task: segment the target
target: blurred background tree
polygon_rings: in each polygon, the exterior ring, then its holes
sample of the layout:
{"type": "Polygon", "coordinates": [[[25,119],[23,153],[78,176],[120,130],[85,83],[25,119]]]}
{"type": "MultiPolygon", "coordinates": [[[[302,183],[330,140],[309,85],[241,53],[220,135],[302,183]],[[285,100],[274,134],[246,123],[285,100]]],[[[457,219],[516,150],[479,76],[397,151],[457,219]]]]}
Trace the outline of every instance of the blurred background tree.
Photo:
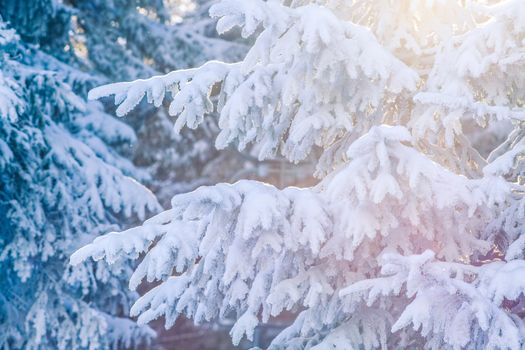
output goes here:
{"type": "MultiPolygon", "coordinates": [[[[0,21],[0,281],[0,347],[8,349],[62,349],[135,347],[151,341],[155,334],[150,327],[138,327],[124,315],[135,295],[126,291],[124,276],[129,275],[132,264],[123,264],[110,270],[99,264],[87,265],[79,269],[70,269],[67,265],[68,255],[86,240],[91,240],[105,229],[117,229],[159,210],[160,206],[152,193],[133,179],[143,177],[142,172],[129,161],[128,145],[137,139],[131,127],[105,113],[100,103],[87,103],[83,97],[94,81],[91,76],[49,53],[66,37],[57,30],[55,39],[47,36],[40,46],[38,34],[50,27],[46,20],[64,23],[67,13],[57,7],[55,13],[45,6],[52,3],[38,3],[37,9],[42,15],[31,21],[29,8],[20,8],[15,12],[21,21],[15,23],[26,29],[20,36],[7,22],[0,21]],[[32,38],[25,33],[35,33],[32,38]]],[[[0,8],[2,15],[10,8],[3,2],[0,8]]]]}

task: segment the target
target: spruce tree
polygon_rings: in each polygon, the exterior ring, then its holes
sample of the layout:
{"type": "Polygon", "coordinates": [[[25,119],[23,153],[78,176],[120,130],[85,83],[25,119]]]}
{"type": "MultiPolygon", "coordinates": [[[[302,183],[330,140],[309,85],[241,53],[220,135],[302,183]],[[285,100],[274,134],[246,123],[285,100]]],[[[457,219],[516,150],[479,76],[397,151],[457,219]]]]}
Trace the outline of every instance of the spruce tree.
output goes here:
{"type": "Polygon", "coordinates": [[[525,345],[523,303],[525,266],[523,228],[523,159],[525,4],[522,0],[478,1],[274,0],[223,0],[211,8],[219,33],[238,27],[245,38],[253,38],[253,44],[242,62],[209,61],[199,68],[175,71],[148,79],[102,86],[89,92],[92,100],[114,94],[118,115],[126,115],[145,97],[157,107],[170,97],[169,114],[176,117],[175,129],[199,127],[210,112],[217,110],[220,131],[215,144],[220,148],[233,144],[241,150],[254,143],[262,160],[280,153],[294,163],[306,158],[317,148],[322,149],[316,174],[320,179],[316,187],[279,189],[254,180],[204,187],[172,198],[172,208],[129,230],[109,233],[77,251],[71,259],[76,266],[90,257],[113,264],[145,254],[129,282],[133,290],[144,280],[160,284],[137,301],[131,311],[142,325],[163,315],[169,328],[182,313],[199,323],[218,320],[233,314],[237,320],[231,332],[234,345],[245,335],[251,340],[256,326],[288,309],[298,312],[296,320],[271,343],[270,349],[345,349],[408,348],[449,349],[522,349],[525,345]],[[513,128],[506,141],[493,149],[476,149],[463,128],[467,125],[482,128],[509,122],[513,128]]]}
{"type": "Polygon", "coordinates": [[[88,75],[63,63],[36,46],[25,41],[4,23],[0,22],[0,273],[0,347],[8,349],[99,349],[135,346],[150,341],[155,333],[148,327],[139,327],[126,317],[130,302],[137,295],[125,290],[125,276],[131,272],[131,266],[125,264],[109,269],[103,264],[87,264],[80,268],[70,269],[66,259],[72,252],[104,231],[121,227],[123,223],[143,219],[147,213],[158,211],[160,207],[152,193],[132,178],[141,174],[125,156],[127,145],[136,141],[136,135],[130,127],[105,113],[100,103],[86,102],[81,94],[95,84],[88,75]]]}

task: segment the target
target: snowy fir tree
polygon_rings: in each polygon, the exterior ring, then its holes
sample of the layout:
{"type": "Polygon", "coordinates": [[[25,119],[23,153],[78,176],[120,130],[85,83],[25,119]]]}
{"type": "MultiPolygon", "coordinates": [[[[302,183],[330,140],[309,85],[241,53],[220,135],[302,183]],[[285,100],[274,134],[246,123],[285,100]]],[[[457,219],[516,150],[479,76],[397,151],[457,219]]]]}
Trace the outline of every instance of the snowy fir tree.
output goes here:
{"type": "Polygon", "coordinates": [[[525,205],[523,177],[525,102],[525,2],[521,0],[468,1],[384,0],[222,0],[210,9],[220,33],[239,27],[243,36],[254,41],[245,58],[236,64],[212,60],[195,69],[175,71],[148,79],[102,86],[89,92],[92,100],[114,94],[120,117],[134,109],[143,98],[159,108],[169,97],[169,114],[176,117],[175,128],[197,128],[216,110],[220,131],[215,144],[220,149],[234,144],[240,151],[253,144],[262,159],[281,154],[294,163],[321,149],[316,173],[320,182],[311,188],[280,188],[250,180],[204,187],[173,197],[170,209],[127,231],[108,233],[72,254],[71,261],[78,269],[89,257],[115,264],[129,258],[142,258],[129,282],[132,290],[145,280],[159,285],[137,300],[130,312],[142,325],[163,316],[169,328],[182,313],[200,324],[233,316],[237,319],[230,334],[235,345],[245,336],[251,340],[255,327],[288,309],[297,313],[295,321],[269,344],[271,349],[375,349],[379,348],[476,349],[523,349],[525,345],[525,234],[525,205]],[[509,125],[511,129],[503,143],[495,144],[509,125]]]}
{"type": "Polygon", "coordinates": [[[139,327],[127,317],[127,310],[135,294],[123,289],[124,276],[130,273],[130,265],[115,266],[112,270],[101,264],[90,264],[78,269],[68,268],[67,257],[80,246],[105,230],[119,227],[126,220],[136,220],[160,208],[151,192],[129,176],[141,177],[140,173],[125,156],[126,145],[136,140],[135,134],[129,126],[105,114],[100,103],[87,103],[81,96],[94,83],[86,74],[74,69],[26,42],[4,23],[0,22],[0,282],[0,347],[7,349],[97,349],[135,346],[150,341],[155,333],[147,327],[139,327]]]}

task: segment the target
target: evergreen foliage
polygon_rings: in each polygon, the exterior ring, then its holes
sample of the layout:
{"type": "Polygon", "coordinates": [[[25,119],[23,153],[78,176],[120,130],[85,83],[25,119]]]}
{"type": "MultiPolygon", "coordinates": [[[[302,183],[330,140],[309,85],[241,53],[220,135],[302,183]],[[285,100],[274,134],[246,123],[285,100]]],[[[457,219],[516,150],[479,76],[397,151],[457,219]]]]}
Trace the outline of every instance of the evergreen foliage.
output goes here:
{"type": "Polygon", "coordinates": [[[181,70],[143,80],[113,84],[90,90],[92,100],[114,94],[118,116],[132,111],[143,98],[159,107],[168,98],[176,129],[202,126],[210,112],[217,110],[219,131],[216,144],[220,149],[234,144],[241,150],[254,143],[262,160],[280,153],[294,163],[306,158],[318,147],[323,151],[317,167],[320,184],[309,188],[278,188],[252,180],[206,187],[172,198],[172,208],[129,230],[109,233],[74,253],[71,259],[76,266],[90,257],[114,264],[125,258],[144,256],[130,280],[132,290],[144,280],[161,283],[135,303],[130,312],[143,324],[164,315],[169,328],[181,313],[194,319],[196,323],[219,320],[233,314],[237,320],[231,333],[235,345],[243,336],[252,337],[256,326],[287,309],[299,312],[295,322],[271,342],[270,349],[366,349],[385,348],[472,349],[522,349],[525,345],[524,304],[523,161],[525,2],[518,0],[483,1],[365,0],[222,0],[211,8],[219,33],[238,27],[244,37],[254,41],[244,60],[236,63],[210,61],[195,69],[181,70]],[[480,133],[482,149],[476,149],[464,127],[488,128],[504,124],[513,128],[506,140],[496,147],[491,132],[480,133]]]}
{"type": "Polygon", "coordinates": [[[86,103],[81,96],[94,82],[87,75],[68,66],[32,45],[28,45],[2,21],[0,31],[1,72],[0,77],[0,279],[2,283],[0,294],[0,348],[52,348],[61,349],[84,348],[94,349],[137,345],[152,338],[155,333],[147,327],[138,327],[126,317],[128,307],[135,294],[125,290],[123,276],[128,275],[132,267],[126,264],[109,269],[104,264],[90,264],[78,269],[67,268],[67,257],[77,248],[105,230],[118,228],[126,220],[142,219],[148,213],[160,210],[153,194],[129,176],[140,177],[140,173],[125,156],[126,145],[136,140],[133,129],[105,113],[100,103],[86,103]]]}

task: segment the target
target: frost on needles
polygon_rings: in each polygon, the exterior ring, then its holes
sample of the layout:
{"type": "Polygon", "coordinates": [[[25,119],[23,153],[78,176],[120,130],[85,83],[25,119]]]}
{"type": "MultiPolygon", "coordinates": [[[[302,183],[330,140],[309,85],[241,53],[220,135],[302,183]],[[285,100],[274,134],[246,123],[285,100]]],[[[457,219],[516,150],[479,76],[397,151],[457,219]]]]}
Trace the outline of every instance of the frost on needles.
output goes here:
{"type": "Polygon", "coordinates": [[[427,348],[432,349],[522,349],[525,345],[525,326],[522,311],[525,273],[523,223],[525,218],[522,179],[524,146],[523,73],[525,66],[525,25],[524,1],[495,1],[493,5],[459,1],[298,1],[224,0],[210,8],[221,32],[237,27],[254,43],[244,60],[233,64],[211,61],[198,68],[132,82],[107,85],[90,91],[91,99],[114,95],[119,116],[128,113],[144,98],[159,107],[169,95],[176,131],[186,125],[195,129],[213,110],[218,113],[220,131],[216,147],[258,145],[261,160],[280,152],[293,162],[303,159],[315,149],[322,149],[317,171],[320,182],[312,188],[278,188],[251,180],[202,188],[172,198],[172,208],[127,231],[109,233],[77,251],[70,260],[75,265],[91,257],[115,263],[125,258],[144,256],[129,282],[133,290],[144,280],[162,282],[138,300],[130,312],[143,324],[164,315],[169,328],[182,313],[199,323],[218,320],[234,313],[237,320],[230,334],[236,345],[244,335],[251,340],[255,327],[286,310],[298,312],[295,321],[272,341],[271,349],[427,348]],[[473,129],[479,130],[484,150],[472,146],[473,129]],[[502,122],[514,128],[508,135],[494,133],[502,122]]]}

